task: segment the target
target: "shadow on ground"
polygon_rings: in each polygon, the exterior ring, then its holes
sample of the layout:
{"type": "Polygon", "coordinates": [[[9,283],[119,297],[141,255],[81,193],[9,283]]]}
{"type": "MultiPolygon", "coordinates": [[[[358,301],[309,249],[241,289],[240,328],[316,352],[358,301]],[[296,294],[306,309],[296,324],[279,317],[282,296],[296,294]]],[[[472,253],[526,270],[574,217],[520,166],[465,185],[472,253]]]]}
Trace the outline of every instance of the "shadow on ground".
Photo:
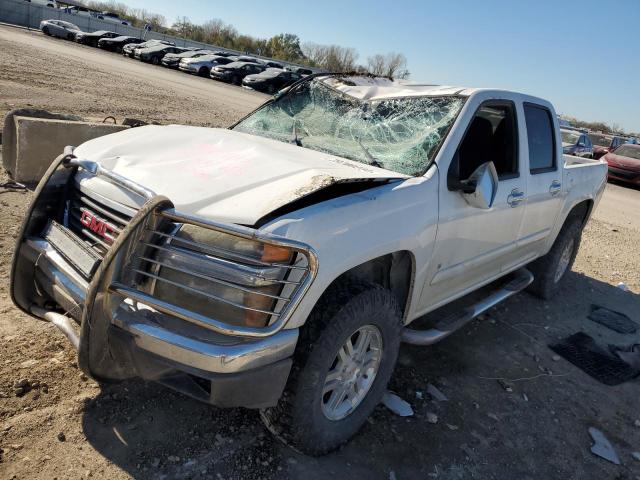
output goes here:
{"type": "Polygon", "coordinates": [[[525,292],[490,310],[486,316],[430,349],[403,345],[396,373],[389,387],[412,404],[416,415],[409,418],[399,418],[380,406],[359,434],[339,451],[320,458],[305,457],[284,446],[264,429],[256,412],[240,409],[220,411],[153,384],[135,381],[105,387],[99,396],[87,404],[83,419],[83,430],[92,447],[135,478],[303,478],[307,480],[330,478],[405,479],[421,478],[463,479],[581,479],[632,478],[640,473],[639,464],[629,455],[640,448],[633,415],[637,414],[638,380],[614,387],[602,385],[563,359],[558,360],[546,345],[582,330],[603,344],[639,342],[638,335],[620,335],[586,319],[592,302],[621,311],[640,324],[640,296],[572,272],[556,299],[544,303],[525,292]],[[615,447],[624,465],[617,466],[591,455],[587,430],[592,425],[603,431],[615,447]],[[446,402],[435,402],[426,392],[428,382],[434,384],[449,398],[446,402]],[[427,412],[437,414],[439,422],[432,424],[426,420],[427,412]],[[507,391],[497,379],[509,379],[511,391],[507,391]]]}

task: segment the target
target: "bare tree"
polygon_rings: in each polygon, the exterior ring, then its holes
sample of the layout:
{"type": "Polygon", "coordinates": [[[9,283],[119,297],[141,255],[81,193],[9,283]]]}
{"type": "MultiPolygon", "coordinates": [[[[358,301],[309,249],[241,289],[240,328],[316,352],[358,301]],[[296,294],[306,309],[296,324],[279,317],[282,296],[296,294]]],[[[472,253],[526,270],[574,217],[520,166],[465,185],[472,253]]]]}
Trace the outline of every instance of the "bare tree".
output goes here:
{"type": "Polygon", "coordinates": [[[369,72],[375,75],[387,77],[395,79],[404,79],[408,78],[410,74],[406,67],[406,57],[400,53],[391,52],[385,55],[377,54],[370,57],[367,60],[369,72]]]}
{"type": "Polygon", "coordinates": [[[312,43],[304,43],[301,48],[303,53],[308,59],[312,65],[334,72],[339,72],[354,71],[357,65],[356,63],[358,56],[357,51],[353,48],[347,47],[343,47],[336,45],[323,45],[312,43]]]}

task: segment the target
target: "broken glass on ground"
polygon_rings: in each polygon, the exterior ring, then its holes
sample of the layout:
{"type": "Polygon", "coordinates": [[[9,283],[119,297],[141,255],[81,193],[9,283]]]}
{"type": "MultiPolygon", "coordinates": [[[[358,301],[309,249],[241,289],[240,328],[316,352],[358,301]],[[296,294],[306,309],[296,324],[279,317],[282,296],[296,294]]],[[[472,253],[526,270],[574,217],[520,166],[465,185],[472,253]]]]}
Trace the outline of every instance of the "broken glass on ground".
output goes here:
{"type": "Polygon", "coordinates": [[[393,392],[387,391],[384,395],[382,399],[382,403],[390,410],[397,415],[402,417],[413,416],[413,410],[410,404],[401,398],[393,392]]]}
{"type": "Polygon", "coordinates": [[[588,431],[594,442],[591,448],[591,452],[598,456],[607,460],[617,465],[620,465],[620,461],[618,456],[609,440],[604,435],[601,431],[591,426],[588,431]]]}

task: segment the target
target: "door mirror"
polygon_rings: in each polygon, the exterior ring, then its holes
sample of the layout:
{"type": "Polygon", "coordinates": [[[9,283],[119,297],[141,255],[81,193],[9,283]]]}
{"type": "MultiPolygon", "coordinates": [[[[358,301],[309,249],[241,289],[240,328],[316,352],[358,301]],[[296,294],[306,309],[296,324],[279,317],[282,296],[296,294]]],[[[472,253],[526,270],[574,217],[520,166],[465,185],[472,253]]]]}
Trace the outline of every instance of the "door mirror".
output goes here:
{"type": "Polygon", "coordinates": [[[486,162],[478,167],[467,180],[460,182],[461,186],[460,190],[463,197],[470,206],[483,209],[488,209],[492,207],[497,193],[498,185],[498,176],[493,162],[486,162]]]}

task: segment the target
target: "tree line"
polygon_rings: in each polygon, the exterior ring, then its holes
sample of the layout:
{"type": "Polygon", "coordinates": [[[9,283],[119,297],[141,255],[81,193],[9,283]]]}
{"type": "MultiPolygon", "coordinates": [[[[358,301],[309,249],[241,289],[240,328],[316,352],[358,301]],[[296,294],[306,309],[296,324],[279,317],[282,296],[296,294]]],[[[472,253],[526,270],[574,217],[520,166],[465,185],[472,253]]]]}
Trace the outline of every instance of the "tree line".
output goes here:
{"type": "Polygon", "coordinates": [[[590,131],[601,132],[607,134],[611,134],[626,135],[634,137],[640,137],[640,132],[632,133],[634,132],[628,132],[617,123],[608,124],[604,122],[598,121],[590,122],[581,120],[564,114],[559,117],[569,122],[573,127],[584,128],[590,131]]]}
{"type": "Polygon", "coordinates": [[[365,63],[359,62],[359,54],[354,48],[335,45],[327,45],[301,41],[297,35],[289,33],[278,34],[266,39],[240,33],[235,27],[219,19],[212,19],[200,24],[193,23],[187,16],[178,17],[170,26],[164,16],[139,8],[130,8],[126,4],[112,0],[106,1],[90,0],[85,3],[88,8],[116,13],[136,27],[142,28],[147,23],[153,30],[195,41],[214,45],[251,54],[263,56],[335,72],[352,72],[367,73],[397,79],[406,79],[411,75],[408,70],[406,57],[400,53],[376,54],[367,58],[365,63]]]}

